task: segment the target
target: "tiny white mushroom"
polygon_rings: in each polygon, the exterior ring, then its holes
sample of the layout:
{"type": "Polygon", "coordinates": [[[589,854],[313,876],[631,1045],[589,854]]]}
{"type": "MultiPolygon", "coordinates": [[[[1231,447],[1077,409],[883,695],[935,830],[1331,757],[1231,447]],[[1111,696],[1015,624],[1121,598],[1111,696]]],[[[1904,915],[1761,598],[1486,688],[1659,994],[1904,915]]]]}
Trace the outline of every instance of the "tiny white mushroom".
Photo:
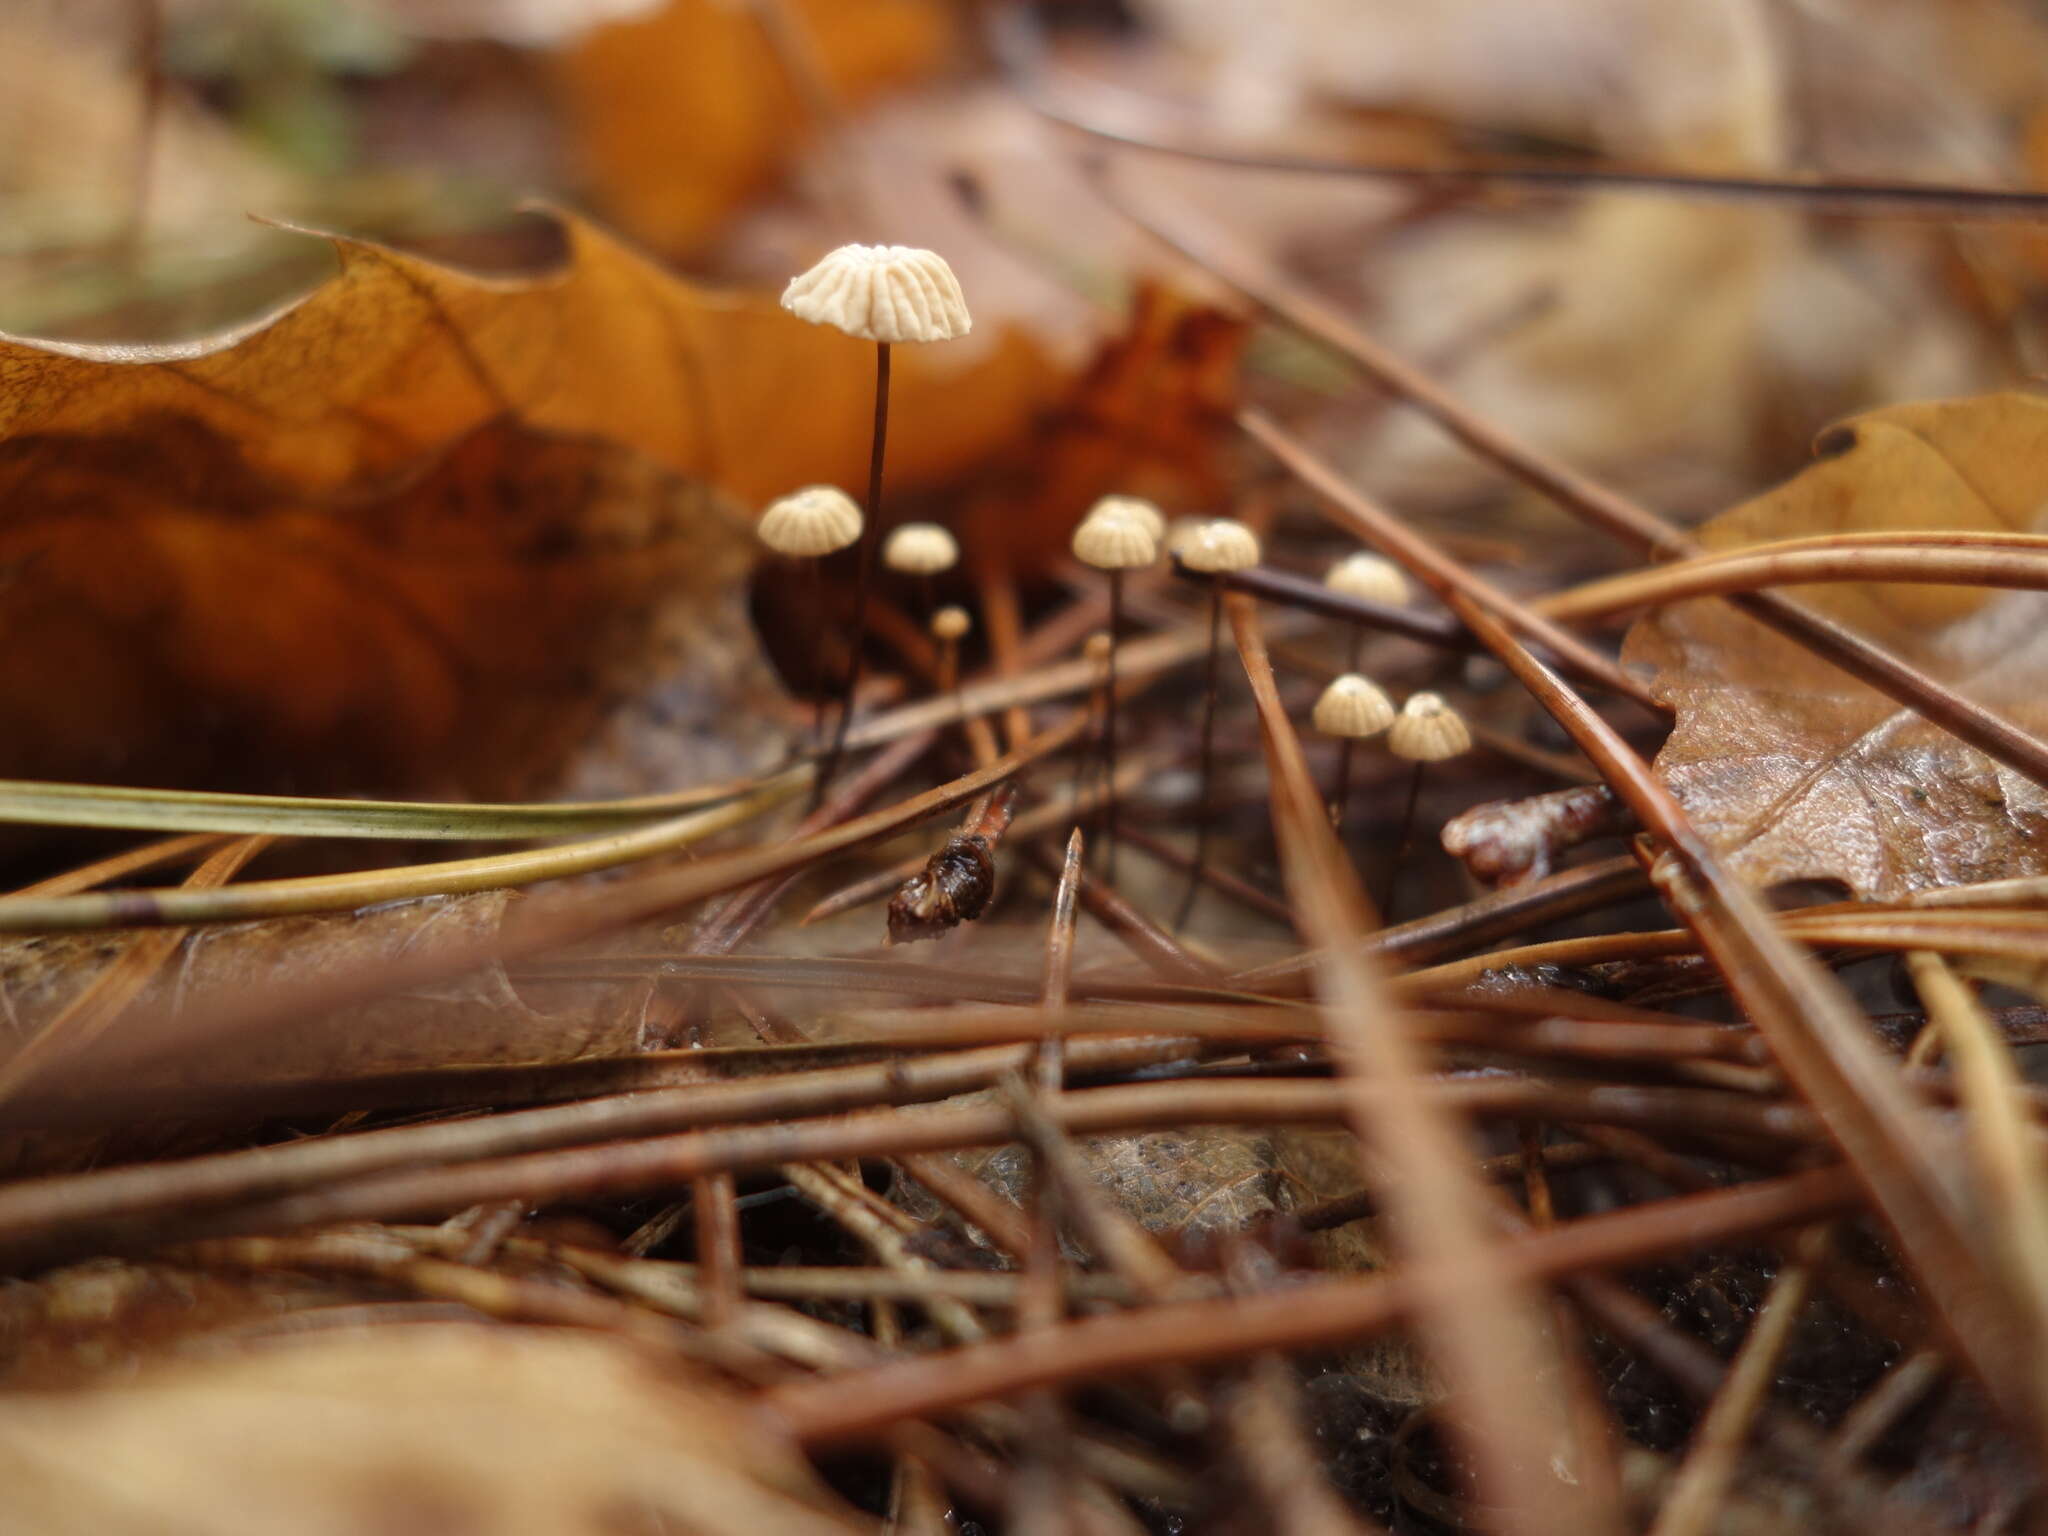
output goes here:
{"type": "Polygon", "coordinates": [[[781,305],[799,318],[876,343],[876,377],[867,504],[868,523],[862,535],[851,650],[834,738],[814,782],[813,801],[821,799],[843,753],[863,657],[875,551],[875,529],[880,518],[893,344],[950,340],[968,334],[972,322],[957,279],[941,256],[918,247],[854,245],[839,247],[788,283],[781,305]]]}
{"type": "Polygon", "coordinates": [[[1206,665],[1199,770],[1201,804],[1190,876],[1174,925],[1176,931],[1185,925],[1199,893],[1205,871],[1212,807],[1215,711],[1219,683],[1218,666],[1224,574],[1256,566],[1262,557],[1257,536],[1243,523],[1230,519],[1212,519],[1191,530],[1174,549],[1175,556],[1188,570],[1210,575],[1209,645],[1206,665]]]}
{"type": "Polygon", "coordinates": [[[1152,565],[1158,557],[1158,536],[1151,524],[1159,521],[1157,511],[1127,498],[1104,498],[1080,524],[1072,538],[1072,551],[1083,563],[1109,573],[1109,621],[1102,740],[1106,777],[1104,828],[1108,878],[1114,881],[1117,839],[1116,646],[1121,624],[1124,571],[1152,565]]]}
{"type": "Polygon", "coordinates": [[[808,487],[776,500],[763,513],[755,529],[762,543],[775,553],[796,558],[818,558],[854,544],[862,534],[863,520],[859,507],[838,487],[821,485],[808,487]]]}
{"type": "Polygon", "coordinates": [[[1123,495],[1107,495],[1098,499],[1088,512],[1088,518],[1119,516],[1131,518],[1143,525],[1157,542],[1166,538],[1167,525],[1163,515],[1155,504],[1143,498],[1123,495]]]}
{"type": "Polygon", "coordinates": [[[1126,514],[1096,512],[1085,518],[1075,531],[1071,544],[1074,555],[1085,564],[1097,569],[1113,572],[1149,566],[1157,559],[1158,537],[1140,521],[1126,514]]]}
{"type": "Polygon", "coordinates": [[[849,244],[833,251],[789,282],[781,298],[782,307],[808,322],[830,326],[852,336],[885,344],[952,340],[970,333],[971,318],[958,281],[946,261],[933,251],[914,247],[849,244]]]}
{"type": "Polygon", "coordinates": [[[1437,762],[1458,756],[1471,748],[1472,740],[1469,730],[1459,713],[1435,692],[1419,692],[1407,700],[1389,732],[1388,748],[1397,757],[1420,763],[1437,762]]]}
{"type": "Polygon", "coordinates": [[[1394,606],[1406,605],[1410,596],[1408,582],[1402,570],[1391,561],[1369,551],[1357,551],[1334,564],[1325,575],[1324,584],[1328,589],[1343,595],[1394,606]]]}
{"type": "Polygon", "coordinates": [[[1230,519],[1212,519],[1197,527],[1174,552],[1187,569],[1207,574],[1220,574],[1251,568],[1259,563],[1261,555],[1258,537],[1243,523],[1230,519]]]}
{"type": "Polygon", "coordinates": [[[1315,704],[1312,717],[1315,728],[1324,734],[1351,740],[1368,738],[1388,729],[1396,720],[1396,711],[1387,695],[1375,684],[1360,674],[1350,673],[1338,677],[1323,692],[1315,704]]]}
{"type": "Polygon", "coordinates": [[[890,533],[883,547],[883,561],[891,570],[904,574],[928,577],[948,570],[958,561],[959,546],[951,533],[935,523],[913,522],[901,525],[890,533]]]}
{"type": "Polygon", "coordinates": [[[1349,803],[1353,754],[1357,742],[1386,730],[1397,719],[1393,703],[1378,686],[1362,675],[1354,672],[1339,676],[1325,689],[1314,707],[1312,721],[1320,732],[1341,738],[1335,785],[1329,800],[1332,825],[1340,828],[1349,803]]]}
{"type": "Polygon", "coordinates": [[[1390,921],[1396,879],[1408,848],[1425,766],[1461,755],[1473,745],[1469,729],[1457,711],[1435,692],[1420,692],[1410,696],[1390,728],[1387,745],[1392,754],[1413,763],[1399,834],[1384,882],[1380,905],[1383,920],[1390,921]]]}

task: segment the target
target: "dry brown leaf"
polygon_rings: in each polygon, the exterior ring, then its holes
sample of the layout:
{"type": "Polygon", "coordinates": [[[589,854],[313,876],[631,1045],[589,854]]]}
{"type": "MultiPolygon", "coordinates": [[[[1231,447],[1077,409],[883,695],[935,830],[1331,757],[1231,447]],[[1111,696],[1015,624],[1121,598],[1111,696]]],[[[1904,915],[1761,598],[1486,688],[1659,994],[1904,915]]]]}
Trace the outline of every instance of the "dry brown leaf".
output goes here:
{"type": "MultiPolygon", "coordinates": [[[[581,170],[603,208],[629,231],[669,252],[688,253],[712,239],[735,207],[764,189],[818,127],[802,88],[770,39],[771,10],[724,0],[676,0],[653,17],[602,29],[554,62],[581,170]]],[[[929,74],[943,61],[952,41],[951,9],[937,0],[795,0],[786,8],[796,47],[807,53],[824,89],[840,102],[858,102],[882,87],[929,74]]]]}
{"type": "Polygon", "coordinates": [[[7,1485],[5,1530],[100,1536],[185,1529],[220,1536],[362,1536],[395,1531],[488,1532],[495,1536],[614,1536],[630,1532],[855,1532],[871,1527],[834,1498],[795,1455],[758,1432],[732,1395],[602,1337],[563,1331],[423,1323],[399,1327],[342,1330],[235,1354],[157,1366],[109,1388],[0,1395],[0,1473],[7,1485]]]}
{"type": "Polygon", "coordinates": [[[121,433],[19,437],[0,444],[0,566],[12,574],[0,612],[0,710],[9,719],[0,774],[256,787],[261,785],[396,786],[509,798],[561,788],[563,765],[601,734],[606,771],[618,786],[642,787],[753,770],[773,750],[771,718],[735,704],[774,696],[743,608],[742,581],[753,557],[745,520],[629,449],[525,431],[503,420],[473,432],[429,468],[370,491],[296,493],[247,470],[233,445],[196,420],[141,422],[121,433]]]}
{"type": "MultiPolygon", "coordinates": [[[[638,449],[678,473],[707,480],[750,506],[807,482],[860,483],[870,441],[874,362],[872,346],[788,316],[770,295],[711,291],[680,280],[584,221],[559,215],[569,254],[558,271],[534,277],[484,278],[369,242],[333,237],[340,273],[302,300],[237,332],[164,347],[74,346],[0,337],[0,436],[126,431],[160,416],[193,417],[236,445],[253,468],[290,482],[328,488],[399,468],[505,412],[534,427],[606,438],[638,449]]],[[[958,344],[902,349],[894,380],[889,468],[904,487],[946,478],[1012,437],[1058,386],[1057,374],[1028,336],[1000,330],[958,344]]]]}
{"type": "MultiPolygon", "coordinates": [[[[617,735],[579,789],[621,792],[753,766],[765,722],[733,700],[772,696],[735,601],[748,547],[742,525],[673,477],[683,474],[752,505],[804,482],[858,483],[865,471],[874,383],[872,347],[785,315],[770,297],[710,293],[677,280],[584,223],[565,219],[570,258],[552,276],[486,279],[363,242],[335,240],[342,272],[302,301],[239,332],[177,347],[81,347],[0,339],[0,569],[8,582],[0,698],[11,724],[0,774],[239,787],[382,788],[498,796],[543,790],[595,730],[617,735]],[[614,711],[648,692],[657,658],[681,662],[649,705],[662,728],[621,724],[614,711]],[[564,443],[518,427],[591,439],[564,443]]],[[[905,490],[951,477],[1019,434],[1058,386],[1060,370],[1020,331],[994,326],[965,344],[901,349],[894,395],[891,473],[905,490]]]]}
{"type": "MultiPolygon", "coordinates": [[[[2048,793],[1716,599],[1664,609],[1630,631],[1623,659],[1654,669],[1656,691],[1677,708],[1677,723],[1656,764],[1694,822],[1745,879],[1760,885],[1810,878],[1841,879],[1861,896],[1890,900],[1929,887],[2048,872],[2048,793]]],[[[1702,544],[1721,550],[1769,539],[1879,530],[2033,530],[2048,496],[2048,402],[2016,393],[1886,408],[1831,430],[1818,442],[1822,458],[1786,484],[1715,519],[1699,531],[1702,544]]],[[[2038,682],[2048,657],[2048,601],[2036,594],[1936,585],[1835,584],[1787,589],[1792,596],[1885,646],[1968,697],[2037,731],[2048,730],[2048,701],[2038,682]]]]}

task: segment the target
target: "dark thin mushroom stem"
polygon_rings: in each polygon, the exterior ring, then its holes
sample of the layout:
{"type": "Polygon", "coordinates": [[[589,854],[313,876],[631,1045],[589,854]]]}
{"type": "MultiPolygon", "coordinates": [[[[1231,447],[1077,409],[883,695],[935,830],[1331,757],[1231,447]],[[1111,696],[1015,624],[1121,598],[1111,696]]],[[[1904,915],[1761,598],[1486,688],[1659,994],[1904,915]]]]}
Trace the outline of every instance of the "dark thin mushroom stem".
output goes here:
{"type": "Polygon", "coordinates": [[[1416,760],[1410,771],[1403,810],[1398,825],[1397,835],[1391,846],[1390,855],[1382,875],[1376,902],[1384,924],[1392,923],[1398,877],[1412,840],[1413,825],[1426,764],[1416,760]]]}
{"type": "Polygon", "coordinates": [[[1105,680],[1103,690],[1103,772],[1105,788],[1104,813],[1105,871],[1108,882],[1114,886],[1116,879],[1118,800],[1116,785],[1117,748],[1117,701],[1116,642],[1121,627],[1123,600],[1123,570],[1112,568],[1109,572],[1109,644],[1105,661],[1105,680]]]}
{"type": "Polygon", "coordinates": [[[812,790],[813,806],[821,799],[836,771],[843,755],[857,688],[861,677],[869,602],[878,545],[891,371],[891,343],[878,342],[873,428],[865,521],[857,555],[858,568],[851,648],[834,734],[812,790]]]}
{"type": "Polygon", "coordinates": [[[1220,665],[1220,630],[1224,581],[1220,572],[1211,578],[1208,649],[1205,665],[1203,696],[1204,701],[1198,758],[1199,795],[1194,849],[1188,884],[1172,926],[1176,933],[1186,926],[1202,887],[1209,841],[1212,812],[1214,740],[1220,665]]]}
{"type": "MultiPolygon", "coordinates": [[[[1335,782],[1330,801],[1330,815],[1333,828],[1341,833],[1349,802],[1354,752],[1357,745],[1357,737],[1344,737],[1340,743],[1335,782]]],[[[1350,627],[1346,671],[1349,675],[1358,673],[1361,666],[1364,636],[1362,628],[1354,624],[1350,627]]]]}

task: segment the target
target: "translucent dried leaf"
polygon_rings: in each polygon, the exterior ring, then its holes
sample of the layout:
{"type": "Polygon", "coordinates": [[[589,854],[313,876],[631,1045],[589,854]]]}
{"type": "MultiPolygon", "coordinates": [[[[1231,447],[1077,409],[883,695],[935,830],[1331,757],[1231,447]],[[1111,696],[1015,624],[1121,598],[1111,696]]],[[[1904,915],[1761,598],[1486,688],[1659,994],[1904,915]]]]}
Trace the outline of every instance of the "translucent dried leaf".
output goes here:
{"type": "Polygon", "coordinates": [[[775,695],[738,591],[754,553],[742,519],[641,455],[606,443],[533,434],[501,420],[472,433],[423,471],[354,492],[304,491],[247,469],[234,441],[190,419],[134,423],[118,433],[17,437],[0,445],[0,568],[12,573],[0,619],[0,710],[11,723],[0,749],[0,775],[237,787],[412,788],[506,799],[558,789],[579,753],[603,760],[584,776],[603,790],[627,790],[750,771],[771,751],[772,720],[751,702],[775,695]]]}
{"type": "MultiPolygon", "coordinates": [[[[1841,879],[1862,896],[1890,899],[1929,887],[2048,872],[2048,793],[1716,599],[1674,605],[1638,623],[1625,642],[1624,659],[1653,668],[1656,691],[1678,709],[1677,725],[1656,763],[1694,822],[1744,877],[1760,885],[1815,877],[1841,879]]],[[[1823,458],[1786,484],[1706,524],[1699,537],[1711,549],[1729,549],[1762,540],[1857,531],[2033,530],[2048,493],[2048,404],[2027,395],[2001,395],[1887,408],[1832,430],[1819,441],[1823,458]]],[[[1789,594],[1884,646],[1966,696],[2040,733],[2048,730],[2048,700],[2038,685],[2048,654],[2048,600],[2037,594],[1955,586],[1845,583],[1787,589],[1789,594]]]]}

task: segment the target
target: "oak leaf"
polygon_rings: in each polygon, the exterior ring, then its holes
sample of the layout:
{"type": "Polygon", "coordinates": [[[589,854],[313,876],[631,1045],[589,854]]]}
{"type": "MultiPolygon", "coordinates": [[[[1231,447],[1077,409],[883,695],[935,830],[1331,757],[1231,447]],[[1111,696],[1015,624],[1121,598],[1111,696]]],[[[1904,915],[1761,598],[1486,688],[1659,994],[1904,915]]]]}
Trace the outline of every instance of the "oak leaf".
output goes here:
{"type": "MultiPolygon", "coordinates": [[[[224,336],[160,348],[64,345],[0,338],[1,706],[9,722],[0,775],[215,786],[521,795],[567,788],[555,776],[596,732],[613,731],[613,763],[575,788],[611,794],[751,769],[773,723],[751,704],[775,694],[737,600],[752,547],[735,509],[808,482],[859,483],[866,471],[874,381],[873,348],[784,314],[771,296],[708,291],[676,279],[582,221],[563,218],[568,260],[540,278],[484,278],[362,241],[335,239],[340,273],[295,305],[224,336]],[[635,698],[668,721],[666,734],[620,716],[635,698]]],[[[1031,337],[996,326],[954,347],[905,348],[896,368],[890,470],[904,490],[951,478],[1024,431],[1062,376],[1031,337]]]]}
{"type": "MultiPolygon", "coordinates": [[[[1801,879],[1839,879],[1864,898],[1896,899],[1925,888],[2048,872],[2048,793],[1719,600],[1705,598],[1664,609],[1634,626],[1623,659],[1653,668],[1655,690],[1677,708],[1677,723],[1656,764],[1694,822],[1743,877],[1761,886],[1801,879]]],[[[2048,402],[2017,393],[1888,407],[1829,430],[1818,442],[1819,460],[1789,482],[1705,524],[1699,542],[1716,551],[1773,539],[1868,531],[2032,531],[2048,498],[2048,402]]],[[[1787,595],[1887,648],[1969,698],[2037,732],[2047,731],[2048,601],[2038,594],[1941,585],[1843,583],[1786,588],[1787,595]]]]}
{"type": "MultiPolygon", "coordinates": [[[[501,414],[553,431],[602,437],[638,449],[675,472],[712,483],[751,507],[802,483],[861,483],[870,441],[873,347],[783,313],[772,294],[711,290],[679,279],[582,219],[557,213],[569,254],[554,272],[513,278],[478,276],[371,242],[330,236],[340,267],[334,278],[283,310],[221,335],[165,346],[75,345],[0,336],[0,437],[128,430],[144,419],[191,417],[234,444],[255,470],[309,486],[332,487],[401,468],[501,414]]],[[[894,373],[890,454],[892,482],[905,487],[948,478],[1013,436],[1059,385],[1058,372],[1029,336],[1001,330],[946,347],[905,348],[894,373]]]]}

